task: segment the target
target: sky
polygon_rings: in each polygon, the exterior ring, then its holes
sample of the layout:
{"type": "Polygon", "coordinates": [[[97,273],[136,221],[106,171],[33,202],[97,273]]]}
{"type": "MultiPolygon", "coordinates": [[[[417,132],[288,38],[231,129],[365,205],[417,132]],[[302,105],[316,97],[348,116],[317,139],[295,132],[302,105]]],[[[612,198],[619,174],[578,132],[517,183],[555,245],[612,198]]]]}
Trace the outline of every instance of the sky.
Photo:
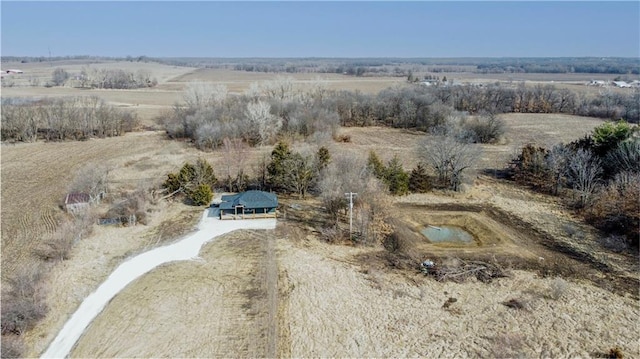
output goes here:
{"type": "Polygon", "coordinates": [[[88,55],[101,56],[202,57],[584,57],[640,57],[640,1],[612,2],[568,2],[564,1],[542,2],[489,2],[483,1],[461,2],[400,2],[396,1],[316,2],[303,1],[283,2],[184,2],[178,1],[38,2],[4,1],[0,2],[1,20],[1,55],[6,56],[49,56],[88,55]]]}

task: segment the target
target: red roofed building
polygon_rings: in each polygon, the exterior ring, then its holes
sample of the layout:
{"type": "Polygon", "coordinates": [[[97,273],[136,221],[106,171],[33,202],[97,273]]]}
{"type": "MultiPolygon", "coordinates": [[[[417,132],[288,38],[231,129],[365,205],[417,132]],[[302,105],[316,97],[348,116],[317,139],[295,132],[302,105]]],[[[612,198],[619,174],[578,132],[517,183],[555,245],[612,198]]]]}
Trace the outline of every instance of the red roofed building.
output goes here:
{"type": "Polygon", "coordinates": [[[65,199],[65,207],[66,211],[74,214],[79,213],[85,211],[89,208],[91,199],[89,195],[85,193],[68,193],[65,199]]]}

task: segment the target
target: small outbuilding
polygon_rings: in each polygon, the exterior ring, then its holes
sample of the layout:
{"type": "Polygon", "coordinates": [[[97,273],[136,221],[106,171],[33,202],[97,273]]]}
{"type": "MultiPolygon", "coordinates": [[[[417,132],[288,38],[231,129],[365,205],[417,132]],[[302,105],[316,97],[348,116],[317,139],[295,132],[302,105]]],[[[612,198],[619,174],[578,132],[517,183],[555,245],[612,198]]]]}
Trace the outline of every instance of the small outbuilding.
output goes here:
{"type": "Polygon", "coordinates": [[[278,200],[275,194],[262,191],[252,190],[232,195],[223,195],[221,199],[222,201],[219,206],[220,219],[241,219],[264,218],[275,218],[278,204],[278,200]]]}
{"type": "Polygon", "coordinates": [[[85,211],[89,209],[91,200],[90,194],[82,193],[68,193],[65,198],[65,210],[70,213],[77,214],[85,211]]]}

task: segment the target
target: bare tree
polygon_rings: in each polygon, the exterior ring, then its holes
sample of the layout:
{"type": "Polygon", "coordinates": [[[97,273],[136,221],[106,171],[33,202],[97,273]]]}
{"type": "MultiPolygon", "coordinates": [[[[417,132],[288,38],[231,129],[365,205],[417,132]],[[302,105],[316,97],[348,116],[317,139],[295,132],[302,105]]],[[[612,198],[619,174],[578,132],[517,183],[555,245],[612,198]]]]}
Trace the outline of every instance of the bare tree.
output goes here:
{"type": "Polygon", "coordinates": [[[580,194],[578,205],[582,207],[586,206],[590,201],[593,194],[597,189],[599,182],[599,176],[602,172],[602,171],[599,159],[593,155],[591,151],[580,149],[568,159],[568,173],[574,189],[580,194]]]}
{"type": "Polygon", "coordinates": [[[52,76],[52,83],[56,86],[60,86],[64,85],[69,78],[69,73],[65,70],[61,68],[57,68],[53,71],[52,76]]]}
{"type": "Polygon", "coordinates": [[[69,192],[76,192],[85,193],[89,195],[92,201],[99,201],[107,191],[109,169],[106,165],[96,164],[88,164],[79,170],[76,175],[69,188],[69,192]]]}
{"type": "Polygon", "coordinates": [[[219,84],[215,84],[211,83],[194,81],[189,83],[184,91],[183,98],[187,106],[193,108],[203,108],[212,105],[221,103],[227,97],[228,93],[226,86],[219,84]]]}
{"type": "Polygon", "coordinates": [[[373,175],[367,167],[367,163],[364,159],[345,155],[337,155],[323,172],[320,180],[318,186],[323,203],[326,209],[337,223],[340,211],[345,209],[348,202],[345,201],[344,193],[351,192],[358,193],[363,192],[369,180],[373,175]]]}
{"type": "Polygon", "coordinates": [[[552,194],[557,195],[564,181],[567,171],[567,163],[570,153],[567,147],[561,144],[553,146],[545,158],[546,165],[549,172],[552,183],[552,194]]]}
{"type": "Polygon", "coordinates": [[[294,153],[286,159],[284,164],[283,164],[286,170],[284,181],[286,187],[292,192],[294,192],[300,195],[304,198],[314,179],[315,170],[310,156],[304,156],[299,153],[294,153]]]}
{"type": "Polygon", "coordinates": [[[247,152],[247,145],[239,138],[230,139],[226,136],[223,140],[223,157],[225,166],[226,174],[225,182],[229,191],[233,191],[239,187],[237,182],[244,179],[244,169],[248,153],[247,152]]]}
{"type": "Polygon", "coordinates": [[[474,148],[467,142],[461,141],[457,139],[451,134],[425,137],[419,144],[418,153],[421,159],[430,164],[435,171],[441,184],[448,185],[453,191],[458,191],[462,180],[462,174],[476,162],[479,156],[479,148],[474,148]]]}
{"type": "Polygon", "coordinates": [[[269,98],[277,99],[281,101],[293,99],[295,96],[293,83],[294,79],[291,77],[284,77],[280,76],[275,79],[268,81],[264,82],[261,87],[265,95],[269,98]]]}
{"type": "Polygon", "coordinates": [[[261,85],[255,82],[250,84],[248,89],[244,92],[244,95],[252,101],[256,102],[260,99],[262,92],[261,85]]]}
{"type": "Polygon", "coordinates": [[[282,127],[282,119],[270,113],[271,106],[265,102],[260,100],[255,103],[248,103],[246,108],[245,115],[250,125],[251,130],[249,139],[251,143],[268,144],[273,140],[282,127]]]}

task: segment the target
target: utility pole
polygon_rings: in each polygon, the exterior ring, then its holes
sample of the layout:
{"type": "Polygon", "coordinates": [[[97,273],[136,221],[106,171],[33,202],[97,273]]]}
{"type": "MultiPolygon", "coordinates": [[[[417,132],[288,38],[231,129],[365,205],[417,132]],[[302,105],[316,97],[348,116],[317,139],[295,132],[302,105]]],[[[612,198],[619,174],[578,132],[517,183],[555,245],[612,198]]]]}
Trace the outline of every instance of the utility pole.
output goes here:
{"type": "Polygon", "coordinates": [[[350,193],[345,193],[345,197],[346,195],[349,199],[350,220],[350,229],[349,233],[350,237],[349,237],[351,240],[352,232],[352,221],[353,215],[352,217],[353,211],[353,200],[354,196],[357,196],[357,193],[349,192],[350,193]]]}

